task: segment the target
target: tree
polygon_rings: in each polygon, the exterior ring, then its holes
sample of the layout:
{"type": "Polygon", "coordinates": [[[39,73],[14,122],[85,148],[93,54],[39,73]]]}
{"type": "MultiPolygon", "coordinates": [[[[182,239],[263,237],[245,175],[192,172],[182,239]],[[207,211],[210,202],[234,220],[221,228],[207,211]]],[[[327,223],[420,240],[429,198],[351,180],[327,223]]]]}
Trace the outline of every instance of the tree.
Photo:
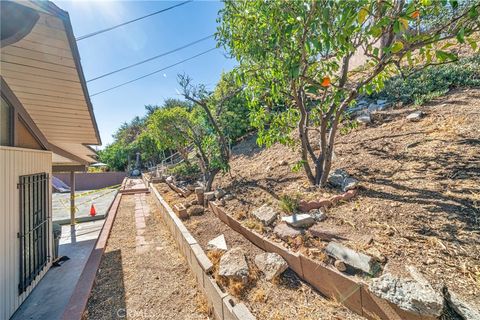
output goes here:
{"type": "Polygon", "coordinates": [[[193,110],[194,114],[191,119],[193,124],[192,129],[192,142],[195,146],[200,168],[204,177],[205,187],[207,191],[211,190],[215,176],[221,171],[226,171],[229,169],[230,151],[228,138],[220,124],[219,120],[224,111],[225,103],[231,99],[241,91],[241,87],[231,91],[227,91],[221,90],[215,94],[207,90],[204,84],[197,85],[193,85],[191,78],[185,75],[179,75],[178,77],[184,98],[194,104],[193,110]]]}
{"type": "Polygon", "coordinates": [[[224,46],[239,63],[239,78],[246,86],[249,97],[253,123],[259,130],[259,143],[270,145],[277,141],[287,144],[300,143],[301,164],[311,184],[322,186],[326,184],[330,170],[335,139],[339,123],[347,108],[352,105],[360,94],[369,93],[381,89],[386,78],[400,72],[406,74],[428,65],[446,63],[456,59],[455,54],[448,51],[453,41],[470,44],[475,51],[477,45],[474,39],[468,36],[479,30],[479,1],[474,1],[471,5],[459,7],[457,1],[413,0],[375,1],[371,0],[275,1],[252,0],[248,1],[228,1],[220,12],[218,34],[219,44],[224,46]],[[433,16],[448,13],[452,19],[439,19],[434,25],[427,25],[425,21],[433,16]],[[297,128],[299,140],[292,140],[290,133],[297,128]],[[355,69],[353,62],[363,60],[363,66],[355,69]]]}

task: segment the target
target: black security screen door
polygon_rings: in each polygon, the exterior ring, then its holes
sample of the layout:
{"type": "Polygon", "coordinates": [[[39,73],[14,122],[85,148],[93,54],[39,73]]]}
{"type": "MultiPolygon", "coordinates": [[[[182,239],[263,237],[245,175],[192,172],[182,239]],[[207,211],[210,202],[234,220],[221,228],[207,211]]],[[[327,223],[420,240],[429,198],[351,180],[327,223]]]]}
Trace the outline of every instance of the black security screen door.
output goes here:
{"type": "Polygon", "coordinates": [[[30,175],[20,176],[20,182],[18,186],[20,194],[20,231],[18,235],[20,242],[20,271],[19,294],[25,291],[40,273],[47,264],[50,258],[49,253],[49,204],[48,200],[49,194],[49,177],[48,173],[39,173],[30,175]]]}

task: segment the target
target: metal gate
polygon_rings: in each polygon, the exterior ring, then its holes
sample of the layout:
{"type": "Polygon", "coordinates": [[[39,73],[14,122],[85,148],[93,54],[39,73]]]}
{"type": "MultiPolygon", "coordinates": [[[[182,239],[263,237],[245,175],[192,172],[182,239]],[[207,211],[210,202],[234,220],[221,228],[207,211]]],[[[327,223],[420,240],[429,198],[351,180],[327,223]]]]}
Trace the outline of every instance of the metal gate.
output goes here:
{"type": "Polygon", "coordinates": [[[20,240],[20,271],[19,294],[25,291],[40,273],[50,260],[49,227],[49,173],[39,173],[30,175],[20,176],[20,181],[18,187],[20,194],[20,231],[17,235],[20,240]]]}

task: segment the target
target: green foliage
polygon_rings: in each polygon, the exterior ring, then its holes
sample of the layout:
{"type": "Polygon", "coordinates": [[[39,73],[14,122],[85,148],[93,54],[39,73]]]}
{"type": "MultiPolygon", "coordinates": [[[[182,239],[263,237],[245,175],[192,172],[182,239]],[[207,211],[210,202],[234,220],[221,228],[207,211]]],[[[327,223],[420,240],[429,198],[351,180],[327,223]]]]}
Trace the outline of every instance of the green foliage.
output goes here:
{"type": "Polygon", "coordinates": [[[191,163],[183,162],[179,164],[172,167],[168,169],[168,173],[172,175],[180,177],[183,179],[191,179],[197,177],[200,173],[200,169],[197,163],[191,163]]]}
{"type": "Polygon", "coordinates": [[[469,87],[480,87],[480,54],[473,57],[461,59],[457,62],[444,65],[430,66],[423,70],[421,70],[406,78],[399,76],[386,80],[384,89],[371,97],[375,98],[386,98],[392,101],[401,101],[406,104],[414,103],[420,105],[434,98],[442,95],[454,88],[469,87]]]}
{"type": "Polygon", "coordinates": [[[99,161],[108,164],[112,171],[123,171],[126,169],[128,162],[128,150],[118,142],[115,142],[109,145],[108,145],[102,150],[98,151],[99,161]]]}
{"type": "Polygon", "coordinates": [[[280,209],[286,213],[291,214],[298,212],[300,199],[300,197],[298,194],[293,196],[289,195],[283,195],[280,199],[280,209]]]}
{"type": "Polygon", "coordinates": [[[470,5],[461,6],[455,1],[377,1],[373,0],[341,1],[322,0],[310,1],[251,0],[247,1],[226,1],[224,7],[220,12],[217,36],[220,42],[239,63],[237,81],[245,86],[245,93],[248,98],[252,125],[259,130],[258,143],[270,146],[277,141],[289,145],[299,143],[301,153],[301,163],[310,182],[316,185],[325,185],[331,166],[333,146],[339,123],[345,110],[359,94],[369,94],[384,89],[385,80],[399,72],[397,68],[408,64],[407,69],[435,63],[445,63],[456,59],[456,55],[441,41],[450,40],[468,44],[475,50],[477,43],[469,36],[480,28],[478,17],[478,3],[472,1],[470,5]],[[353,57],[363,57],[365,61],[362,72],[352,76],[350,63],[354,62],[353,57]],[[433,16],[443,16],[433,26],[425,22],[433,16]],[[298,133],[297,138],[292,135],[294,129],[298,133]],[[311,132],[319,133],[316,138],[311,132]],[[320,150],[315,147],[320,144],[320,150]]]}

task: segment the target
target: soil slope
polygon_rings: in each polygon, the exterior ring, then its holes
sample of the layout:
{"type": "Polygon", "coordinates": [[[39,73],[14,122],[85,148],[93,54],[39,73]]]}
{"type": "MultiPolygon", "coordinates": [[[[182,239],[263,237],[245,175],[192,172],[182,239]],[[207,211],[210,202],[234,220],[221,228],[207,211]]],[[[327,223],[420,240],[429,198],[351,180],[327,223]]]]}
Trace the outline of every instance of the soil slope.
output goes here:
{"type": "MultiPolygon", "coordinates": [[[[335,149],[334,169],[342,168],[362,182],[357,198],[327,210],[327,220],[321,223],[346,235],[346,244],[359,250],[383,256],[387,259],[385,271],[404,274],[406,265],[414,265],[436,286],[446,285],[475,306],[480,304],[480,89],[455,91],[420,108],[426,116],[418,122],[407,121],[404,117],[415,110],[413,107],[379,112],[373,115],[373,124],[338,137],[335,149]],[[366,235],[373,236],[372,244],[366,244],[361,241],[366,235]]],[[[283,194],[300,195],[302,199],[316,199],[339,193],[334,188],[316,189],[309,185],[302,172],[294,173],[291,168],[299,158],[298,151],[278,144],[266,150],[255,145],[255,137],[250,137],[235,147],[230,173],[216,179],[216,187],[221,187],[234,195],[234,199],[226,202],[227,211],[240,219],[248,219],[253,209],[265,203],[279,207],[279,200],[283,194]]],[[[302,244],[289,244],[293,250],[301,250],[311,254],[327,243],[315,242],[306,242],[302,244]]],[[[268,229],[263,232],[272,235],[268,229]]]]}

